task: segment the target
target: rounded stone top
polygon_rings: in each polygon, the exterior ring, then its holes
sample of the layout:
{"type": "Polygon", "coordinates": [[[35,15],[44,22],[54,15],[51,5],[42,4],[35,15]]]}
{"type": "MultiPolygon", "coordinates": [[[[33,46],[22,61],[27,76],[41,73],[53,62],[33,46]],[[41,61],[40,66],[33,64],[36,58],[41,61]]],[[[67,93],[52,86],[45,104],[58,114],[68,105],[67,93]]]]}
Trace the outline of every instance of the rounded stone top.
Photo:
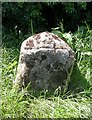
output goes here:
{"type": "Polygon", "coordinates": [[[64,49],[71,50],[71,49],[68,45],[67,43],[66,43],[60,38],[56,35],[52,33],[48,32],[44,32],[37,34],[30,37],[23,41],[21,48],[21,52],[23,53],[30,54],[30,52],[33,53],[31,52],[36,52],[37,51],[47,49],[45,50],[50,49],[48,50],[52,49],[50,50],[55,49],[55,50],[58,49],[64,49]]]}

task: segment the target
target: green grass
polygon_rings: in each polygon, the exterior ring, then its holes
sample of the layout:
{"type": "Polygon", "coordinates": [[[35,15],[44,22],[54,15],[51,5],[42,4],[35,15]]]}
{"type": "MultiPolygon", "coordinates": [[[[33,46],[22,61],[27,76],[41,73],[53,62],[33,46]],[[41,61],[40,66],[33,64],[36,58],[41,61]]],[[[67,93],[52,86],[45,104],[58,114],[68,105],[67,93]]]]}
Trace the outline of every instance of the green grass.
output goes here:
{"type": "MultiPolygon", "coordinates": [[[[19,51],[16,47],[10,47],[6,45],[3,45],[2,50],[3,51],[2,58],[2,68],[2,78],[0,81],[0,93],[1,97],[0,102],[0,119],[11,118],[11,119],[16,118],[16,119],[21,118],[70,118],[86,118],[91,119],[92,115],[91,110],[91,105],[92,101],[91,100],[92,96],[91,92],[92,86],[91,75],[90,77],[91,69],[91,54],[90,44],[92,40],[92,30],[87,29],[85,33],[85,31],[78,31],[78,32],[74,34],[70,33],[63,33],[63,34],[59,31],[53,31],[57,34],[65,39],[75,52],[75,58],[76,58],[74,67],[73,71],[67,92],[62,95],[62,94],[55,95],[57,94],[46,95],[49,93],[40,94],[38,97],[35,97],[35,94],[28,91],[27,92],[27,88],[26,88],[22,91],[18,93],[13,87],[13,80],[15,79],[16,71],[18,63],[19,51]]],[[[1,73],[1,68],[0,71],[1,73]]]]}

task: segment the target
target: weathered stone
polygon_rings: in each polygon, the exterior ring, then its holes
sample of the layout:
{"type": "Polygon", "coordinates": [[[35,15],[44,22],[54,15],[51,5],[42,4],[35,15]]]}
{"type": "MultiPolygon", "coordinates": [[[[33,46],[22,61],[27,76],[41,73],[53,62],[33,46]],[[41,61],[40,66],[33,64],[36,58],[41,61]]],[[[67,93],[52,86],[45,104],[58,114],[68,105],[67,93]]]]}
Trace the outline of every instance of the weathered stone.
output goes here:
{"type": "Polygon", "coordinates": [[[14,82],[14,84],[19,86],[19,88],[21,88],[27,86],[28,83],[31,82],[31,88],[34,90],[54,90],[58,87],[60,86],[62,90],[66,86],[67,80],[68,79],[69,79],[70,72],[73,66],[74,62],[74,54],[73,50],[69,47],[67,43],[66,43],[56,35],[52,33],[47,32],[43,32],[38,34],[37,34],[30,37],[24,41],[23,42],[21,48],[19,62],[16,78],[14,82]]]}

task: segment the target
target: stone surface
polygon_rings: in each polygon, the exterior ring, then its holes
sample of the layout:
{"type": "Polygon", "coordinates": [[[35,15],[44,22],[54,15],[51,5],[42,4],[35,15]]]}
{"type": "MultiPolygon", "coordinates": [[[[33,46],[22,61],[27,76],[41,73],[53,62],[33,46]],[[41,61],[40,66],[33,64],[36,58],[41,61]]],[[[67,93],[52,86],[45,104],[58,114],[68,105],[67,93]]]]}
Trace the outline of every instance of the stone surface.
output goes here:
{"type": "Polygon", "coordinates": [[[62,90],[66,85],[68,77],[69,79],[70,72],[73,66],[74,62],[74,53],[67,43],[66,43],[56,35],[52,33],[47,32],[43,32],[38,34],[37,34],[30,37],[24,41],[23,42],[21,46],[20,56],[19,61],[17,73],[16,78],[14,82],[14,85],[18,85],[21,88],[27,86],[28,83],[31,82],[31,88],[34,90],[54,90],[58,87],[60,86],[62,90]]]}

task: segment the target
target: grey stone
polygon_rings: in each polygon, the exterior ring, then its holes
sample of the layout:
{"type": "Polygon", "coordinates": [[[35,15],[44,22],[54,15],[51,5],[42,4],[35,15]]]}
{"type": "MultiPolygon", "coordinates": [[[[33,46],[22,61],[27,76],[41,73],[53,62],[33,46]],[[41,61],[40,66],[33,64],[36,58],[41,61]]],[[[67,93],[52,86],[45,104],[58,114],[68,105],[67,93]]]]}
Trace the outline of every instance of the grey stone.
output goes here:
{"type": "Polygon", "coordinates": [[[25,40],[23,42],[21,46],[19,61],[17,73],[16,78],[14,82],[14,85],[20,87],[18,88],[22,88],[26,87],[31,81],[31,88],[36,91],[43,90],[54,90],[60,86],[63,91],[66,86],[69,80],[69,79],[71,72],[72,67],[73,69],[74,59],[74,53],[72,49],[70,48],[68,44],[56,35],[52,33],[47,32],[43,32],[32,36],[25,40]]]}

